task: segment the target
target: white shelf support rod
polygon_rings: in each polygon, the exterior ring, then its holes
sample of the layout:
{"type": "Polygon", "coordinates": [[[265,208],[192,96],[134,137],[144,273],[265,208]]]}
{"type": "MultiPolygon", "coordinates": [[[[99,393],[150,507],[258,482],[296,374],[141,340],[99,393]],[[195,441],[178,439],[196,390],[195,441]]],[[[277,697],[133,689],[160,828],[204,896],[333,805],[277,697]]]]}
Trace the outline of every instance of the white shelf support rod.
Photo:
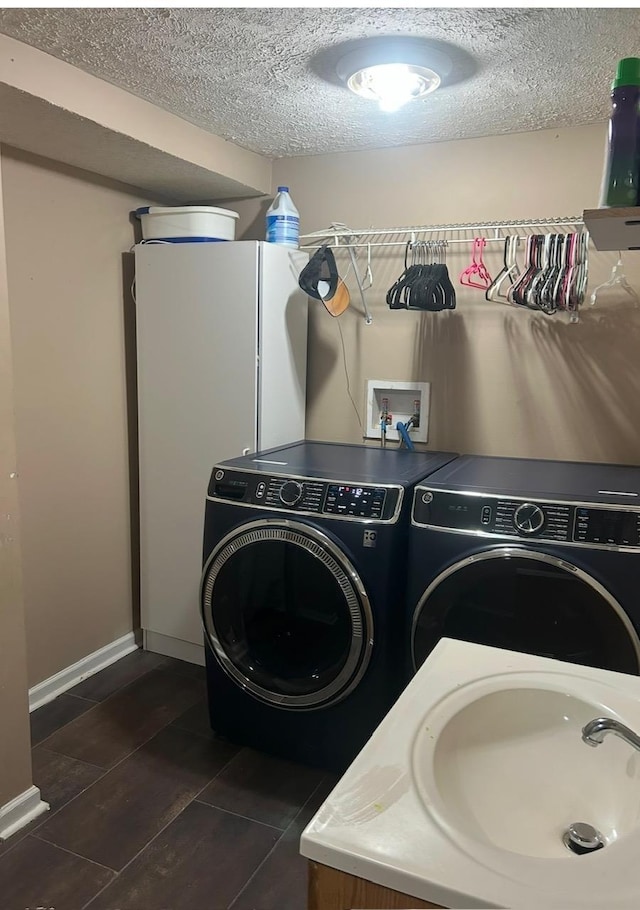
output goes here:
{"type": "MultiPolygon", "coordinates": [[[[315,248],[326,242],[333,241],[334,248],[385,247],[393,247],[404,246],[408,242],[414,243],[421,238],[427,239],[430,234],[458,234],[481,235],[490,232],[494,236],[484,237],[489,242],[498,242],[504,240],[504,232],[535,231],[552,231],[561,228],[580,229],[585,225],[581,216],[571,216],[532,220],[517,220],[513,221],[405,227],[378,229],[356,230],[340,228],[323,230],[302,235],[303,248],[315,248]],[[393,235],[396,239],[377,239],[393,235]]],[[[454,236],[447,241],[451,244],[470,242],[468,237],[463,238],[454,236]]]]}

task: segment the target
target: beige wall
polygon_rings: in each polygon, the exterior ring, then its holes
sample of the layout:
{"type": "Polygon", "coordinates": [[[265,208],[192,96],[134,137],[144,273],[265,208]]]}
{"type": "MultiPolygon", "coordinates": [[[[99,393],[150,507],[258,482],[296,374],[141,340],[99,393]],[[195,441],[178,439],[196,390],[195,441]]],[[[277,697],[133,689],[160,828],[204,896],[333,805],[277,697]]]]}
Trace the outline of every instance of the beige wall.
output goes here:
{"type": "MultiPolygon", "coordinates": [[[[637,368],[640,312],[623,299],[585,308],[579,325],[484,301],[483,292],[458,288],[458,309],[442,314],[389,311],[383,297],[402,269],[399,253],[373,252],[374,288],[367,294],[375,323],[368,328],[360,316],[356,282],[347,278],[354,304],[339,321],[330,318],[321,305],[311,306],[307,426],[309,437],[358,442],[362,435],[347,392],[339,329],[343,332],[351,390],[362,413],[366,378],[421,380],[433,383],[429,447],[471,453],[640,463],[640,374],[637,368]]],[[[287,183],[301,215],[302,231],[318,230],[335,221],[361,228],[576,215],[598,202],[606,125],[591,126],[374,151],[277,160],[274,164],[274,184],[287,183]]],[[[241,231],[256,237],[263,228],[257,200],[241,204],[241,231]]],[[[592,254],[592,287],[608,276],[616,254],[592,254]]],[[[457,275],[470,260],[470,244],[450,250],[448,261],[452,274],[457,275]]],[[[623,257],[629,275],[640,291],[640,256],[629,252],[623,257]]],[[[496,246],[486,259],[495,273],[500,267],[500,250],[496,246]]],[[[343,253],[339,260],[344,274],[348,258],[343,253]]]]}
{"type": "MultiPolygon", "coordinates": [[[[132,610],[122,258],[134,239],[127,213],[144,202],[130,190],[70,168],[5,148],[2,159],[14,365],[16,424],[20,486],[25,611],[31,686],[132,629],[132,610]]],[[[479,453],[639,462],[640,379],[636,368],[640,312],[622,300],[587,308],[579,325],[485,302],[480,292],[460,290],[458,310],[444,314],[389,312],[383,296],[402,268],[398,252],[376,252],[373,261],[375,285],[368,295],[375,322],[368,328],[360,316],[355,283],[349,278],[354,304],[340,320],[332,320],[320,305],[312,306],[309,345],[308,436],[357,442],[362,435],[347,392],[339,329],[343,334],[351,390],[362,415],[366,378],[426,380],[432,382],[432,410],[429,447],[479,453]]],[[[289,182],[306,232],[342,220],[355,228],[573,214],[597,202],[605,128],[597,126],[367,152],[280,160],[274,163],[274,184],[289,182]]],[[[239,236],[262,236],[265,200],[234,204],[242,217],[239,236]]],[[[594,284],[608,275],[614,254],[593,254],[594,284]]],[[[468,249],[450,250],[449,264],[454,275],[466,264],[468,249]]],[[[628,276],[640,286],[640,256],[625,254],[628,276]]],[[[499,268],[499,252],[487,256],[491,268],[499,268]]]]}
{"type": "Polygon", "coordinates": [[[186,202],[198,201],[219,189],[224,196],[249,195],[268,190],[271,176],[271,160],[215,135],[157,106],[53,56],[5,35],[0,35],[0,142],[26,150],[144,188],[149,193],[186,202]]]}
{"type": "MultiPolygon", "coordinates": [[[[3,219],[0,207],[0,808],[31,786],[31,766],[27,690],[24,615],[21,581],[20,530],[18,514],[15,442],[13,420],[12,367],[3,219]]],[[[0,206],[2,201],[2,183],[0,178],[0,206]]]]}
{"type": "Polygon", "coordinates": [[[10,311],[13,346],[17,449],[20,483],[24,591],[30,687],[132,629],[129,483],[125,372],[122,255],[134,243],[128,212],[145,201],[116,185],[73,169],[4,147],[2,155],[10,311]]]}

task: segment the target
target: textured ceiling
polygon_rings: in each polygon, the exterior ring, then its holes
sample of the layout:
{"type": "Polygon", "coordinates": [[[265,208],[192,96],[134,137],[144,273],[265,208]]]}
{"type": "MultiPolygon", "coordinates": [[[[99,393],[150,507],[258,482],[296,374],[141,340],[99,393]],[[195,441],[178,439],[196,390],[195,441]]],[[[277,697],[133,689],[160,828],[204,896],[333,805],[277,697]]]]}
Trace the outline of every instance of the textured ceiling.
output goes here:
{"type": "Polygon", "coordinates": [[[36,47],[116,85],[238,145],[272,157],[293,156],[409,144],[581,124],[608,117],[610,83],[617,58],[639,53],[640,9],[571,9],[225,8],[221,9],[125,8],[0,9],[0,32],[36,47]],[[341,45],[367,37],[390,35],[421,37],[455,46],[454,73],[449,85],[391,115],[379,112],[376,105],[353,96],[335,81],[333,67],[341,45]]]}

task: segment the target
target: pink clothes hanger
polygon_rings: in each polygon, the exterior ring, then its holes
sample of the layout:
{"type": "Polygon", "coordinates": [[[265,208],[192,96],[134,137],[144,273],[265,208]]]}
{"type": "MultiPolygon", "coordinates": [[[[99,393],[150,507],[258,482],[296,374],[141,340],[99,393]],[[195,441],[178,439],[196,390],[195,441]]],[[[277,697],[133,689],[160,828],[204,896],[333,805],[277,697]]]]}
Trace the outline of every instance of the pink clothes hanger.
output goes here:
{"type": "Polygon", "coordinates": [[[472,263],[461,274],[459,280],[461,285],[480,289],[486,291],[491,285],[493,281],[484,263],[482,254],[487,241],[483,238],[475,238],[473,242],[472,253],[472,263]]]}

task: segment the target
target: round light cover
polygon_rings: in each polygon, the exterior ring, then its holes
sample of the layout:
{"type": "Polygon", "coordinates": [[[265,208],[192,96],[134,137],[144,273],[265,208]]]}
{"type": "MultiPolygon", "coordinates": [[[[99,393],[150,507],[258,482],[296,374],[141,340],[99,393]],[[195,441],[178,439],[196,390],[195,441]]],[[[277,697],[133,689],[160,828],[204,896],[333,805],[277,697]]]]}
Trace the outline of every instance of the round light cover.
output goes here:
{"type": "Polygon", "coordinates": [[[388,63],[366,67],[353,74],[347,81],[348,87],[355,93],[366,98],[378,101],[380,109],[387,112],[393,112],[412,100],[422,97],[438,88],[442,78],[432,69],[411,64],[397,63],[388,63]]]}
{"type": "Polygon", "coordinates": [[[350,90],[364,98],[377,101],[381,110],[389,112],[397,110],[409,101],[423,97],[437,89],[443,80],[452,71],[451,59],[438,48],[431,47],[428,42],[417,39],[376,38],[361,43],[359,47],[342,58],[337,65],[337,74],[350,90]]]}

